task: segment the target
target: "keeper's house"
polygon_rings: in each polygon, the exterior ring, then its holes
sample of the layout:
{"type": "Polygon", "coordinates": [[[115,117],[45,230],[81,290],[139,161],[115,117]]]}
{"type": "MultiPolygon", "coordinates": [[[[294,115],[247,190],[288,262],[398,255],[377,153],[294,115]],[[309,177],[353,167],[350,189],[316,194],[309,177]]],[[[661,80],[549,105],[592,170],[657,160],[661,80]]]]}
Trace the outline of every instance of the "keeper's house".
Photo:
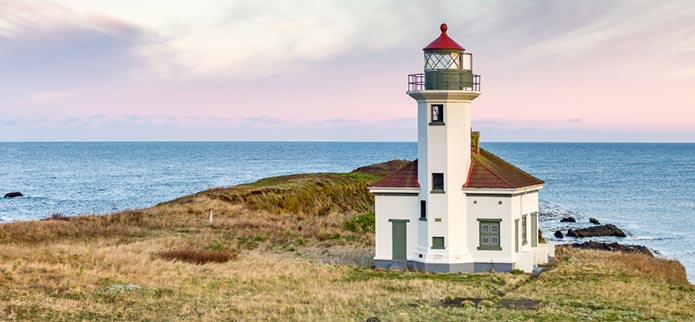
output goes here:
{"type": "Polygon", "coordinates": [[[479,132],[471,132],[471,102],[480,95],[480,76],[472,73],[472,56],[447,35],[447,25],[442,23],[440,36],[424,48],[425,70],[423,74],[409,75],[409,87],[407,93],[418,102],[418,159],[394,173],[371,185],[369,189],[375,196],[376,230],[376,245],[375,264],[377,268],[403,269],[408,268],[434,272],[456,272],[509,271],[517,268],[529,273],[539,264],[547,262],[554,252],[553,246],[538,243],[538,196],[544,182],[479,147],[479,132]]]}

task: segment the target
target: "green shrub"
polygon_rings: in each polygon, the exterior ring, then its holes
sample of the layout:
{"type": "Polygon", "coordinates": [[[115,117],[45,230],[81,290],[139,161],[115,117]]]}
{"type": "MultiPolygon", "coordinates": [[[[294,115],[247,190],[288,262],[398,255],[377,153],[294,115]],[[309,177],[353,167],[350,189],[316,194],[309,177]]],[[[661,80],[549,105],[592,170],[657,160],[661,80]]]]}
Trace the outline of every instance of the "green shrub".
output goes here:
{"type": "Polygon", "coordinates": [[[224,244],[218,242],[211,244],[208,248],[209,250],[218,251],[222,251],[226,249],[226,247],[224,244]]]}
{"type": "Polygon", "coordinates": [[[246,236],[238,238],[238,248],[244,248],[248,250],[253,250],[257,248],[260,244],[261,243],[267,240],[267,238],[259,235],[255,235],[257,236],[250,237],[246,237],[246,236]]]}
{"type": "Polygon", "coordinates": [[[255,235],[257,236],[254,236],[253,241],[258,242],[262,242],[266,240],[267,240],[267,238],[263,236],[259,235],[255,235]]]}
{"type": "Polygon", "coordinates": [[[489,300],[483,300],[479,303],[479,307],[487,308],[491,308],[496,306],[497,305],[493,302],[489,300]]]}
{"type": "Polygon", "coordinates": [[[368,213],[356,216],[348,220],[344,224],[344,228],[349,231],[366,233],[369,232],[374,232],[375,226],[375,216],[374,212],[368,213]]]}
{"type": "Polygon", "coordinates": [[[476,306],[474,302],[469,300],[465,300],[459,305],[463,308],[471,308],[476,307],[476,306]]]}
{"type": "Polygon", "coordinates": [[[511,274],[516,275],[520,275],[524,273],[523,270],[519,269],[513,269],[511,272],[511,274]]]}

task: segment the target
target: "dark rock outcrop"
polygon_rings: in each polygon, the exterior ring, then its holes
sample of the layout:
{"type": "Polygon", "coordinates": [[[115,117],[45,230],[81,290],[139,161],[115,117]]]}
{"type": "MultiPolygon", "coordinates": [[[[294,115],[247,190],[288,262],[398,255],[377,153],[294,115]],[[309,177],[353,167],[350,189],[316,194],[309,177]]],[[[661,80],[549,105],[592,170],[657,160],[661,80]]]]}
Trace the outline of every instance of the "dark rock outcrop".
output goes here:
{"type": "Polygon", "coordinates": [[[567,244],[566,246],[583,249],[605,250],[610,251],[617,251],[628,252],[641,253],[649,256],[654,257],[653,253],[646,247],[641,245],[628,245],[620,244],[615,242],[611,243],[599,242],[588,241],[588,242],[581,243],[567,244]]]}
{"type": "Polygon", "coordinates": [[[564,217],[559,221],[562,222],[574,222],[572,223],[576,222],[576,219],[575,218],[571,216],[566,216],[568,217],[564,217]]]}
{"type": "Polygon", "coordinates": [[[4,195],[4,198],[10,198],[23,197],[23,194],[20,192],[9,192],[4,195]]]}
{"type": "Polygon", "coordinates": [[[67,216],[60,213],[54,213],[49,217],[41,219],[43,221],[49,220],[53,220],[68,221],[70,218],[67,216]]]}
{"type": "Polygon", "coordinates": [[[626,234],[622,230],[611,224],[596,226],[587,228],[577,229],[571,229],[567,232],[567,236],[572,237],[600,237],[605,236],[626,237],[626,234]]]}
{"type": "Polygon", "coordinates": [[[600,225],[601,224],[597,219],[592,217],[592,218],[589,219],[590,223],[597,225],[600,225]]]}
{"type": "Polygon", "coordinates": [[[564,238],[564,233],[563,235],[562,231],[558,230],[556,232],[555,230],[554,236],[557,238],[564,238]]]}

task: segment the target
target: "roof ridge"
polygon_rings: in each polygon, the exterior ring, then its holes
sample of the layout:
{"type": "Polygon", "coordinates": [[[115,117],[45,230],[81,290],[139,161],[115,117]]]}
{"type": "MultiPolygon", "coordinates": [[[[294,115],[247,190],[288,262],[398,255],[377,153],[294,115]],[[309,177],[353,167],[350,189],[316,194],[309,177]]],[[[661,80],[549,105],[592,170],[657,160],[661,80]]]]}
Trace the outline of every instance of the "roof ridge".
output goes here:
{"type": "MultiPolygon", "coordinates": [[[[511,163],[506,161],[500,157],[487,150],[480,148],[480,150],[485,152],[496,159],[499,160],[505,164],[510,166],[526,175],[531,177],[540,181],[544,181],[542,180],[537,178],[524,170],[517,167],[511,163]]],[[[495,175],[499,175],[496,173],[495,171],[495,175]]],[[[504,181],[508,183],[506,180],[504,181]]],[[[494,173],[494,170],[490,170],[493,171],[494,173]]]]}

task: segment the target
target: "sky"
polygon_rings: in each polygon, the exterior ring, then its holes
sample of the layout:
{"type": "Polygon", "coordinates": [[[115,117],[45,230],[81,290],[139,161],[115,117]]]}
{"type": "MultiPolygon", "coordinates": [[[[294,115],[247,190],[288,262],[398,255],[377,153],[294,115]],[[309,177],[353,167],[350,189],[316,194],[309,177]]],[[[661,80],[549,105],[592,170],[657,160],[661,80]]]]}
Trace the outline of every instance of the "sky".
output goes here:
{"type": "Polygon", "coordinates": [[[474,72],[481,75],[481,96],[472,103],[472,125],[484,141],[594,142],[695,142],[695,3],[689,0],[571,1],[423,1],[383,0],[357,1],[133,0],[0,0],[0,141],[417,141],[416,102],[406,94],[407,75],[424,71],[423,47],[438,36],[441,22],[448,23],[448,34],[473,55],[474,72]]]}

